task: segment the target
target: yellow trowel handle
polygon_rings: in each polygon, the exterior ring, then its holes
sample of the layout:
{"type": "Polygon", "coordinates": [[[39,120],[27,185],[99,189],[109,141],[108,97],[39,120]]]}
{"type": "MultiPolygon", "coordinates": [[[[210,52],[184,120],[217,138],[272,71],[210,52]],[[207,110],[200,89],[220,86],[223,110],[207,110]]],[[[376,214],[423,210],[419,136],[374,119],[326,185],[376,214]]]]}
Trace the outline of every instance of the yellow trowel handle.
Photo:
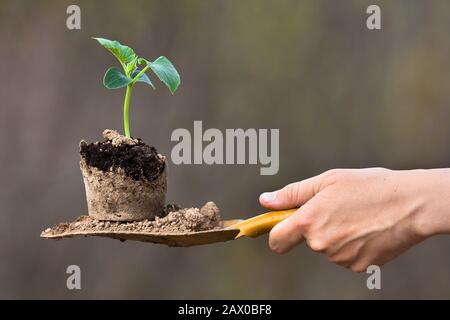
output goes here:
{"type": "Polygon", "coordinates": [[[240,233],[236,237],[236,239],[243,236],[253,237],[253,238],[269,232],[274,226],[291,215],[299,209],[298,208],[294,209],[268,212],[254,217],[243,221],[231,226],[231,228],[240,230],[240,233]]]}

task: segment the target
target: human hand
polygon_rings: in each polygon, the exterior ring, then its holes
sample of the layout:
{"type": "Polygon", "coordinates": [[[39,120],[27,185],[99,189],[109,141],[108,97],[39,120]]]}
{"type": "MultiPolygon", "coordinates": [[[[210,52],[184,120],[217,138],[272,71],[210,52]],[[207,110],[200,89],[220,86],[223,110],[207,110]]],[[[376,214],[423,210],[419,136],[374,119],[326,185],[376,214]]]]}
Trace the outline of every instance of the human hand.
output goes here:
{"type": "Polygon", "coordinates": [[[269,244],[274,252],[285,253],[304,240],[312,250],[323,253],[333,262],[357,272],[364,272],[369,265],[382,265],[391,260],[412,246],[435,234],[442,233],[450,233],[450,169],[394,171],[382,168],[371,168],[367,169],[335,169],[302,181],[290,184],[278,191],[261,194],[260,203],[271,211],[301,207],[297,212],[274,227],[270,233],[269,244]]]}

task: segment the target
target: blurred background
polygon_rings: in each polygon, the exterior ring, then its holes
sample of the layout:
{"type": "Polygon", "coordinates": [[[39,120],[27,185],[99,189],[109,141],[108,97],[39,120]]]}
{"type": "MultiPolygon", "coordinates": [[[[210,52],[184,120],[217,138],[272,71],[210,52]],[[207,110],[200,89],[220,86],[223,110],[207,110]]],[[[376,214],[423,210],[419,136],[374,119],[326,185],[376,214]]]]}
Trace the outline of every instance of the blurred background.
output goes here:
{"type": "Polygon", "coordinates": [[[81,139],[97,141],[105,128],[122,129],[123,90],[109,91],[102,86],[102,78],[106,68],[117,64],[115,58],[89,37],[94,36],[116,39],[134,48],[138,55],[151,59],[165,54],[175,65],[182,76],[182,85],[173,97],[158,80],[156,92],[142,85],[134,90],[130,114],[132,134],[157,147],[160,153],[168,155],[175,144],[169,138],[175,128],[192,129],[194,120],[203,120],[203,128],[280,128],[280,170],[277,176],[261,176],[256,165],[210,166],[169,164],[168,201],[187,206],[200,206],[211,199],[218,204],[224,218],[247,217],[263,212],[257,201],[258,194],[336,167],[383,166],[394,169],[445,167],[450,166],[450,94],[449,70],[450,64],[450,2],[446,0],[346,1],[305,0],[151,1],[48,1],[0,0],[0,98],[0,182],[0,298],[256,298],[280,299],[317,298],[450,298],[450,237],[435,237],[412,249],[382,269],[382,290],[369,291],[366,287],[367,274],[355,274],[331,263],[303,245],[281,257],[270,252],[266,237],[185,249],[140,243],[88,238],[54,241],[39,239],[40,232],[48,226],[73,219],[87,211],[79,166],[78,144],[81,139]],[[382,31],[369,31],[366,27],[366,7],[376,3],[382,8],[382,31]],[[82,273],[82,290],[69,291],[66,287],[66,267],[71,264],[80,265],[82,273]],[[81,6],[82,30],[67,30],[66,9],[71,3],[81,6]]]}

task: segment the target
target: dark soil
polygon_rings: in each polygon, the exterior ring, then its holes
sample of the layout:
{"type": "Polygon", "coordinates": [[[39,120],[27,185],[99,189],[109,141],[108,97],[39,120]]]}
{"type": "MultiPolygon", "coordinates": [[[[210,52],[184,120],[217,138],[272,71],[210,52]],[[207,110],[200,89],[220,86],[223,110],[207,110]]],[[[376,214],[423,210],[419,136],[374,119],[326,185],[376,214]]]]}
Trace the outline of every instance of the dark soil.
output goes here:
{"type": "Polygon", "coordinates": [[[120,168],[124,170],[125,174],[135,180],[138,181],[144,178],[151,182],[155,180],[165,169],[165,162],[158,154],[157,150],[152,146],[147,145],[139,139],[132,139],[133,143],[124,143],[118,144],[105,137],[104,141],[91,143],[87,143],[83,141],[80,144],[80,154],[88,166],[94,167],[104,172],[120,168]]]}

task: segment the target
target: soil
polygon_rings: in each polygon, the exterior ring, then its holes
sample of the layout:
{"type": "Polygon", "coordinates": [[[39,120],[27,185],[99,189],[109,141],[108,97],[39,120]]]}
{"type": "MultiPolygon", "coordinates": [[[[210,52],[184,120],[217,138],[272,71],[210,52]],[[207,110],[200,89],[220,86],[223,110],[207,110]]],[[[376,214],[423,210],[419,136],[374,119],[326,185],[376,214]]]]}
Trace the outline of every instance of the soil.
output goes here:
{"type": "Polygon", "coordinates": [[[126,175],[137,181],[145,179],[151,182],[157,179],[165,169],[165,162],[158,153],[155,148],[144,143],[139,139],[128,138],[121,135],[116,131],[107,129],[103,133],[104,141],[90,143],[86,143],[84,140],[80,142],[80,155],[89,167],[94,167],[103,172],[114,171],[122,169],[126,175]]]}
{"type": "Polygon", "coordinates": [[[162,214],[163,218],[155,217],[155,220],[148,220],[129,222],[107,221],[101,221],[85,215],[70,223],[61,223],[52,228],[46,229],[41,235],[57,235],[69,232],[102,231],[115,232],[125,232],[162,233],[181,233],[210,230],[215,229],[222,229],[222,224],[218,208],[214,202],[208,202],[201,208],[181,208],[176,205],[167,205],[162,214]]]}

